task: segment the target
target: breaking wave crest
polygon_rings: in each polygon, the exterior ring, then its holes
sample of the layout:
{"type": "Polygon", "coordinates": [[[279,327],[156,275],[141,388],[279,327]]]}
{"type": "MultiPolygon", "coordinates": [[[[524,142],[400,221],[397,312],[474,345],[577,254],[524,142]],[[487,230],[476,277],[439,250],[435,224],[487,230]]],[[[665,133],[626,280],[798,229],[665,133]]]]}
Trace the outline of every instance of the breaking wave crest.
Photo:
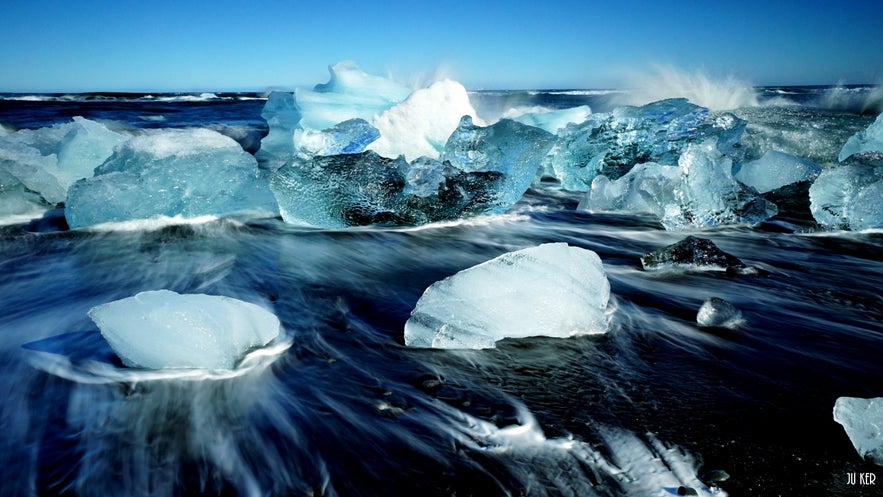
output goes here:
{"type": "Polygon", "coordinates": [[[757,93],[751,84],[731,75],[721,78],[713,77],[702,71],[689,72],[671,66],[661,65],[652,65],[648,71],[637,71],[628,75],[626,87],[633,89],[618,95],[618,100],[621,105],[642,105],[663,99],[683,97],[696,104],[714,111],[731,110],[746,107],[759,106],[757,93]]]}

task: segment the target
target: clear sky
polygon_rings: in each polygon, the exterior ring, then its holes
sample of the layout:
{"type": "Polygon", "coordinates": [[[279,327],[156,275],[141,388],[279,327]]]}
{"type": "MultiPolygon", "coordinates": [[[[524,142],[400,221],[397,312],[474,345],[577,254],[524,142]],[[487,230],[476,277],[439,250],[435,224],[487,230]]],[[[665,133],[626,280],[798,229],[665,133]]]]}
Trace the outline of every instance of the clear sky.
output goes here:
{"type": "Polygon", "coordinates": [[[37,92],[94,91],[204,91],[285,89],[328,81],[327,65],[349,58],[367,72],[408,80],[445,75],[472,89],[603,88],[628,86],[624,75],[655,63],[722,76],[733,76],[756,85],[789,84],[880,83],[883,79],[883,0],[827,0],[587,1],[548,0],[544,2],[460,0],[423,2],[399,0],[370,1],[192,0],[11,0],[0,9],[0,31],[5,39],[0,54],[0,91],[37,92]]]}

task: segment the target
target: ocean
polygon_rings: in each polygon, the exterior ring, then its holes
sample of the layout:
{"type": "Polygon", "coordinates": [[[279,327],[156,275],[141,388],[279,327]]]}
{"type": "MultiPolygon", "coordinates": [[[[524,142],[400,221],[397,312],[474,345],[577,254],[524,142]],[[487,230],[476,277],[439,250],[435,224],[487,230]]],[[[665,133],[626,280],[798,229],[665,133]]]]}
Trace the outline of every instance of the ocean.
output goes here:
{"type": "MultiPolygon", "coordinates": [[[[883,469],[863,460],[831,413],[837,397],[883,397],[883,233],[822,230],[807,218],[779,215],[759,224],[666,231],[653,216],[577,210],[584,194],[538,182],[508,212],[414,226],[373,225],[340,229],[317,229],[286,224],[280,219],[212,219],[176,224],[128,224],[117,229],[67,229],[61,206],[35,219],[4,220],[0,237],[0,496],[47,495],[500,496],[711,495],[758,496],[879,495],[883,469]],[[484,350],[436,350],[405,347],[402,330],[421,293],[434,282],[513,250],[559,241],[598,253],[610,282],[613,317],[609,332],[598,336],[510,339],[484,350]],[[181,376],[126,370],[86,314],[94,306],[155,289],[228,296],[268,306],[280,319],[289,343],[241,374],[181,376]],[[709,239],[754,271],[643,271],[640,257],[690,235],[709,239]],[[710,297],[722,297],[741,310],[745,323],[737,329],[698,327],[697,309],[710,297]]],[[[45,128],[81,116],[123,130],[207,127],[232,138],[253,154],[269,128],[261,116],[265,93],[145,94],[77,94],[0,94],[0,122],[9,130],[45,128]]],[[[743,141],[749,158],[775,148],[826,166],[834,165],[843,143],[882,112],[879,87],[762,87],[732,113],[748,122],[743,141]]],[[[560,109],[587,104],[596,113],[614,109],[625,92],[610,90],[470,91],[474,108],[490,122],[513,108],[560,109]]]]}

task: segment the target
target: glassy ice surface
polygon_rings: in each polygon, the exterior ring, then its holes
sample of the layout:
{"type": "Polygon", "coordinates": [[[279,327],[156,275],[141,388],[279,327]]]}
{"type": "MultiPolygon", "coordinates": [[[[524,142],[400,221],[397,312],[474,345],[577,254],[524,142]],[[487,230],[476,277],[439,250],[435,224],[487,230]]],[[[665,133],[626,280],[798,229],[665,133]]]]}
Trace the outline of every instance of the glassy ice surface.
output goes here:
{"type": "Polygon", "coordinates": [[[520,199],[533,181],[544,158],[553,144],[554,135],[535,127],[526,125],[509,119],[503,119],[492,125],[486,127],[476,126],[469,116],[464,116],[457,128],[447,141],[440,159],[466,172],[489,172],[501,174],[499,205],[495,212],[503,212],[520,199]]]}
{"type": "Polygon", "coordinates": [[[138,368],[161,369],[188,368],[215,369],[231,369],[253,348],[264,346],[280,334],[280,322],[274,314],[257,305],[228,297],[199,294],[180,294],[167,290],[143,292],[131,297],[96,306],[88,313],[114,351],[127,366],[138,368]]]}
{"type": "Polygon", "coordinates": [[[733,146],[740,138],[746,123],[730,114],[710,115],[708,109],[689,103],[686,99],[669,99],[639,107],[619,107],[608,113],[591,114],[583,123],[569,125],[558,131],[556,142],[545,162],[546,172],[559,180],[563,188],[576,191],[588,191],[595,176],[604,174],[614,180],[621,177],[637,164],[647,162],[675,165],[680,155],[689,144],[703,141],[712,136],[718,137],[718,147],[721,152],[733,155],[733,146]]]}
{"type": "Polygon", "coordinates": [[[731,224],[756,224],[768,219],[777,213],[776,207],[758,194],[756,190],[745,186],[732,176],[733,162],[731,157],[720,152],[717,140],[712,138],[702,143],[688,145],[678,159],[678,168],[651,163],[638,166],[625,175],[615,180],[600,176],[593,180],[591,189],[578,207],[589,210],[606,210],[632,212],[648,212],[656,215],[667,229],[672,230],[731,224]]]}
{"type": "Polygon", "coordinates": [[[256,159],[243,150],[237,142],[217,132],[202,128],[176,130],[172,129],[152,131],[130,139],[115,149],[114,154],[97,169],[94,177],[78,181],[69,189],[65,213],[69,225],[75,228],[110,222],[180,216],[185,218],[209,215],[223,216],[247,213],[254,216],[274,216],[279,210],[265,180],[259,178],[256,159]]]}
{"type": "Polygon", "coordinates": [[[481,349],[493,347],[501,339],[537,336],[562,337],[606,333],[608,326],[607,304],[610,297],[610,287],[600,259],[594,252],[562,243],[542,245],[504,254],[494,259],[462,271],[430,286],[421,296],[405,326],[405,345],[415,347],[481,349]]]}
{"type": "Polygon", "coordinates": [[[341,122],[324,130],[302,129],[295,129],[293,135],[295,146],[294,156],[305,159],[319,155],[333,155],[355,153],[359,153],[365,150],[367,146],[380,137],[380,132],[361,117],[341,122]]]}
{"type": "Polygon", "coordinates": [[[91,177],[95,168],[110,156],[115,146],[126,140],[128,136],[109,130],[105,125],[77,116],[72,121],[34,130],[26,129],[0,135],[0,172],[5,178],[0,197],[6,199],[0,206],[0,212],[11,214],[28,210],[44,210],[50,206],[65,201],[68,188],[78,179],[91,177]]]}
{"type": "Polygon", "coordinates": [[[590,107],[586,105],[582,105],[563,109],[532,108],[524,109],[512,109],[503,115],[504,118],[508,118],[528,125],[540,128],[551,133],[556,134],[565,127],[570,124],[578,124],[582,123],[588,119],[592,112],[590,107]]]}
{"type": "Polygon", "coordinates": [[[859,455],[866,460],[875,464],[883,466],[883,417],[883,398],[865,398],[841,397],[836,400],[833,413],[834,421],[842,425],[846,433],[859,455]]]}
{"type": "Polygon", "coordinates": [[[843,162],[851,156],[861,152],[883,152],[883,114],[880,114],[873,123],[863,130],[858,132],[849,138],[842,148],[838,157],[839,162],[843,162]]]}
{"type": "Polygon", "coordinates": [[[809,189],[810,209],[815,220],[824,227],[831,229],[843,229],[858,230],[883,227],[883,206],[878,195],[883,188],[883,164],[875,153],[862,153],[853,156],[846,164],[825,168],[809,189]]]}
{"type": "Polygon", "coordinates": [[[465,172],[449,164],[426,158],[419,158],[410,164],[401,156],[396,159],[385,158],[372,151],[362,153],[331,156],[318,156],[305,161],[295,160],[273,173],[270,178],[270,186],[277,199],[283,219],[288,223],[326,228],[338,228],[376,224],[418,225],[441,220],[448,220],[483,213],[504,211],[524,193],[508,189],[512,181],[505,181],[506,176],[495,172],[465,172]]]}
{"type": "Polygon", "coordinates": [[[713,297],[706,300],[699,309],[696,318],[697,324],[701,327],[726,328],[737,329],[743,325],[745,321],[740,310],[728,301],[718,297],[713,297]]]}
{"type": "Polygon", "coordinates": [[[822,169],[819,165],[804,159],[782,152],[772,150],[765,153],[761,159],[742,163],[734,177],[742,183],[753,188],[760,193],[766,193],[797,182],[811,182],[821,173],[822,169]]]}
{"type": "Polygon", "coordinates": [[[374,117],[406,99],[411,93],[410,89],[386,78],[365,73],[353,61],[344,61],[329,66],[330,78],[328,83],[316,85],[313,89],[298,88],[293,92],[272,92],[261,114],[268,124],[270,133],[262,140],[261,147],[256,156],[264,168],[275,170],[289,160],[300,147],[294,130],[324,130],[344,121],[357,118],[371,121],[374,117]]]}

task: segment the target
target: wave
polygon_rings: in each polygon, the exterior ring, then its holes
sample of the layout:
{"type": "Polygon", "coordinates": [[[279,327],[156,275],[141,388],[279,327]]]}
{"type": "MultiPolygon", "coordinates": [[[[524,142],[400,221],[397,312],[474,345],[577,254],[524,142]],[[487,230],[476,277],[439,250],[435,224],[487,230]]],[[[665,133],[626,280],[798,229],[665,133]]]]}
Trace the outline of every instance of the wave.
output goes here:
{"type": "Polygon", "coordinates": [[[883,112],[883,83],[875,86],[862,85],[858,86],[848,86],[840,85],[823,89],[813,103],[817,107],[829,110],[859,114],[878,114],[883,112]]]}
{"type": "Polygon", "coordinates": [[[747,107],[754,107],[760,105],[756,89],[749,83],[731,75],[721,78],[715,78],[701,71],[688,72],[671,66],[653,65],[649,71],[633,72],[627,76],[629,90],[621,93],[615,97],[620,105],[644,105],[652,102],[670,98],[686,98],[691,102],[714,111],[732,110],[747,107]]]}

